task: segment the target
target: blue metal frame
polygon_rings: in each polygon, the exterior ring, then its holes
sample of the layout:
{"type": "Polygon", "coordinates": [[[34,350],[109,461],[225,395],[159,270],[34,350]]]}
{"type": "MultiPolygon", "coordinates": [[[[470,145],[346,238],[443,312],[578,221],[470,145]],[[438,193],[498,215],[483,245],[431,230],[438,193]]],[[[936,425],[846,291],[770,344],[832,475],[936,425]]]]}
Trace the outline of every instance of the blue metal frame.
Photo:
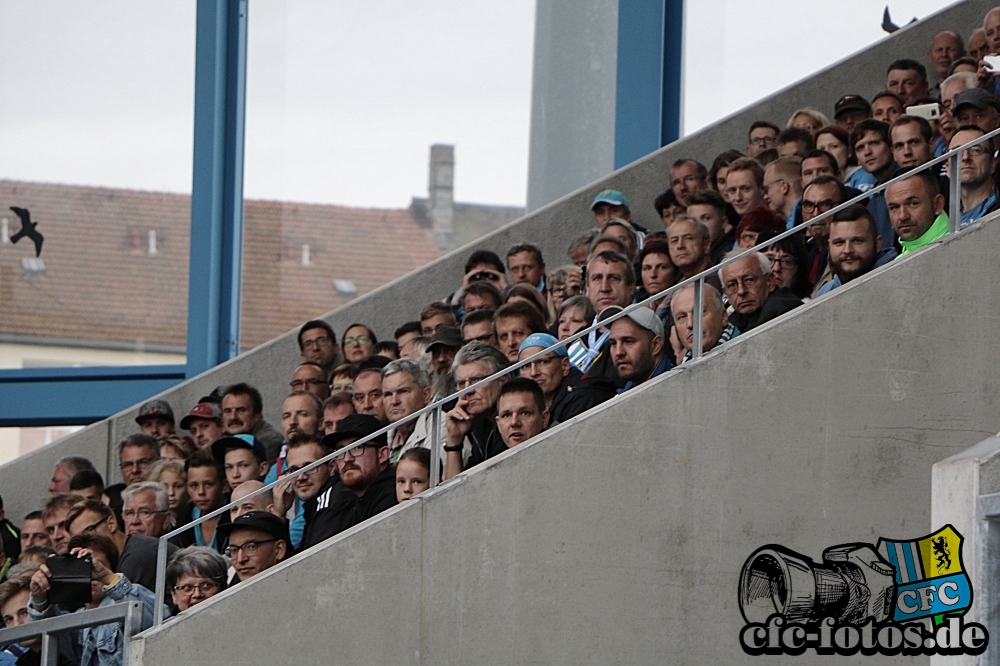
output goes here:
{"type": "Polygon", "coordinates": [[[187,351],[187,365],[55,368],[0,371],[0,427],[88,424],[106,417],[173,386],[239,354],[243,216],[243,170],[247,27],[247,0],[197,0],[195,99],[187,351]]]}
{"type": "Polygon", "coordinates": [[[618,0],[618,32],[614,167],[618,169],[679,138],[681,126],[683,68],[684,0],[618,0]]]}
{"type": "Polygon", "coordinates": [[[242,266],[243,206],[243,173],[247,29],[247,0],[198,0],[197,21],[193,185],[192,189],[187,354],[187,376],[192,377],[239,354],[239,337],[242,266]]]}
{"type": "Polygon", "coordinates": [[[0,427],[20,426],[79,425],[92,423],[129,407],[139,399],[157,394],[185,379],[185,365],[145,366],[62,368],[48,368],[17,370],[0,370],[0,383],[3,387],[3,398],[0,402],[0,427]]]}

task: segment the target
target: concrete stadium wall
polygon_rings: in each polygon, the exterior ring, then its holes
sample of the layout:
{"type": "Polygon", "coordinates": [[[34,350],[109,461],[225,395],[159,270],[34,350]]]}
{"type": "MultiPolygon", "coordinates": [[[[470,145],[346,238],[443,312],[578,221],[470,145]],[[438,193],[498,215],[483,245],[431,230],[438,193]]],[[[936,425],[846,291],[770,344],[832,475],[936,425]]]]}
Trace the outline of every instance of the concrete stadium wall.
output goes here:
{"type": "MultiPolygon", "coordinates": [[[[950,27],[968,35],[990,6],[981,0],[967,0],[906,28],[870,48],[733,115],[714,126],[690,136],[566,196],[424,267],[324,316],[340,335],[352,322],[366,322],[381,336],[390,336],[396,325],[416,317],[423,304],[442,298],[459,284],[465,259],[473,249],[486,248],[504,255],[507,248],[520,241],[539,244],[551,269],[567,262],[565,251],[572,237],[594,224],[588,208],[597,191],[610,187],[624,191],[634,206],[634,219],[653,230],[660,224],[651,202],[668,186],[669,166],[678,158],[691,155],[707,163],[725,149],[746,147],[746,130],[755,119],[766,118],[783,124],[795,109],[809,105],[829,113],[839,96],[851,92],[870,96],[882,87],[887,64],[903,56],[923,60],[933,34],[950,27]]],[[[112,460],[106,479],[110,482],[119,480],[113,447],[125,436],[138,430],[133,419],[139,405],[151,396],[136,396],[136,405],[78,434],[72,435],[0,467],[0,484],[9,515],[16,520],[37,506],[36,498],[45,490],[53,461],[64,454],[84,455],[96,461],[112,460]]],[[[246,381],[262,390],[267,421],[279,425],[280,404],[287,393],[289,377],[299,358],[295,330],[161,394],[180,415],[217,385],[246,381]]]]}
{"type": "MultiPolygon", "coordinates": [[[[147,632],[138,639],[135,664],[280,663],[294,653],[296,662],[331,660],[341,664],[771,664],[789,660],[744,655],[739,646],[738,578],[745,559],[759,547],[774,542],[818,560],[823,549],[837,544],[923,537],[931,524],[931,465],[1000,430],[1000,359],[995,314],[1000,306],[1000,280],[994,266],[1000,223],[992,222],[893,263],[740,338],[700,360],[625,394],[442,486],[200,605],[161,630],[147,632]]],[[[837,663],[887,663],[889,658],[831,657],[837,663]]],[[[928,664],[928,658],[892,658],[892,663],[928,664]]],[[[793,663],[815,663],[821,659],[806,653],[793,663]]]]}
{"type": "Polygon", "coordinates": [[[986,653],[980,657],[932,657],[932,666],[974,666],[978,663],[993,664],[1000,662],[1000,647],[995,640],[1000,633],[1000,522],[988,520],[980,512],[980,497],[1000,494],[1000,436],[994,436],[975,445],[934,465],[932,472],[932,524],[935,529],[949,523],[964,536],[963,564],[972,582],[975,600],[967,615],[968,620],[982,623],[990,633],[991,642],[986,653]]]}

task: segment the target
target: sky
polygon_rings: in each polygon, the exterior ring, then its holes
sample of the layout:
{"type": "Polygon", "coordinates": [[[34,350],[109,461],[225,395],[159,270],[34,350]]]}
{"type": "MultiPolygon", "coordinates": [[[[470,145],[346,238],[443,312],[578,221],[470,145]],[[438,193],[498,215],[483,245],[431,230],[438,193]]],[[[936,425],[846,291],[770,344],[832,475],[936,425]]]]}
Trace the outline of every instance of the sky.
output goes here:
{"type": "MultiPolygon", "coordinates": [[[[478,1],[458,0],[250,0],[245,177],[246,197],[391,208],[407,206],[412,196],[426,196],[430,144],[447,142],[456,146],[455,195],[459,201],[523,205],[526,191],[535,1],[531,0],[478,1]]],[[[0,178],[179,192],[190,192],[195,0],[104,0],[82,3],[71,0],[0,0],[0,88],[7,103],[0,107],[0,178]]],[[[689,0],[685,44],[685,132],[694,131],[885,37],[880,25],[884,3],[865,0],[689,0]]],[[[928,15],[950,4],[941,0],[891,0],[890,9],[897,24],[928,15]]]]}

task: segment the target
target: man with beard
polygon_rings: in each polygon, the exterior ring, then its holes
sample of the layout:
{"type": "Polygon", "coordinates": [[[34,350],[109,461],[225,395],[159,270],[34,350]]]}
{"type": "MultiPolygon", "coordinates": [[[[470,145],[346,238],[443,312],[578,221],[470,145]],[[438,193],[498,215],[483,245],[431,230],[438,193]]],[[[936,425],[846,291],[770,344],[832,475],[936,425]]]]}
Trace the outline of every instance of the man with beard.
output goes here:
{"type": "Polygon", "coordinates": [[[819,289],[820,296],[894,259],[898,255],[893,247],[880,250],[881,242],[874,219],[865,207],[855,204],[836,214],[831,222],[829,230],[829,261],[836,277],[819,289]]]}
{"type": "Polygon", "coordinates": [[[939,191],[939,184],[936,176],[928,171],[921,171],[892,184],[885,191],[885,199],[893,228],[898,237],[902,248],[901,256],[921,248],[947,235],[949,228],[949,219],[944,210],[944,198],[939,191]]]}
{"type": "MultiPolygon", "coordinates": [[[[339,481],[329,480],[306,506],[307,528],[302,545],[303,549],[352,527],[396,504],[394,467],[389,463],[390,451],[386,435],[382,434],[361,446],[344,453],[334,459],[339,481]]],[[[357,414],[342,419],[334,433],[324,436],[321,445],[324,450],[336,450],[344,448],[363,438],[373,434],[384,426],[371,415],[357,414]]]]}
{"type": "MultiPolygon", "coordinates": [[[[610,326],[610,352],[620,377],[627,382],[619,392],[624,392],[671,369],[674,365],[665,354],[665,340],[663,323],[651,309],[639,308],[612,322],[610,326]]],[[[621,312],[622,308],[612,306],[601,312],[599,316],[602,320],[621,312]]]]}

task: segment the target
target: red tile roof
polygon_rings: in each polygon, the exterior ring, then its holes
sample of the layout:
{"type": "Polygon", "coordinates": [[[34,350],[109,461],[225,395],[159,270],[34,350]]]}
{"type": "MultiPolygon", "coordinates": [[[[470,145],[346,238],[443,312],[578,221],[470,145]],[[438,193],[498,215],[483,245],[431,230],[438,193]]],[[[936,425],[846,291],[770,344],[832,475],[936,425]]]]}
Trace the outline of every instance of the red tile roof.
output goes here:
{"type": "MultiPolygon", "coordinates": [[[[186,195],[0,180],[0,217],[8,219],[10,236],[20,229],[20,221],[8,206],[27,207],[45,239],[42,255],[45,272],[33,273],[23,270],[21,259],[35,257],[30,239],[0,246],[0,334],[183,347],[186,341],[190,198],[186,195]],[[148,254],[148,232],[155,229],[157,254],[148,254]]],[[[428,231],[420,227],[408,209],[363,209],[340,206],[247,200],[245,208],[242,347],[251,348],[436,259],[440,254],[428,231]],[[333,287],[334,280],[349,280],[357,287],[357,294],[341,295],[333,287]],[[309,244],[310,265],[301,265],[304,244],[309,244]]]]}

